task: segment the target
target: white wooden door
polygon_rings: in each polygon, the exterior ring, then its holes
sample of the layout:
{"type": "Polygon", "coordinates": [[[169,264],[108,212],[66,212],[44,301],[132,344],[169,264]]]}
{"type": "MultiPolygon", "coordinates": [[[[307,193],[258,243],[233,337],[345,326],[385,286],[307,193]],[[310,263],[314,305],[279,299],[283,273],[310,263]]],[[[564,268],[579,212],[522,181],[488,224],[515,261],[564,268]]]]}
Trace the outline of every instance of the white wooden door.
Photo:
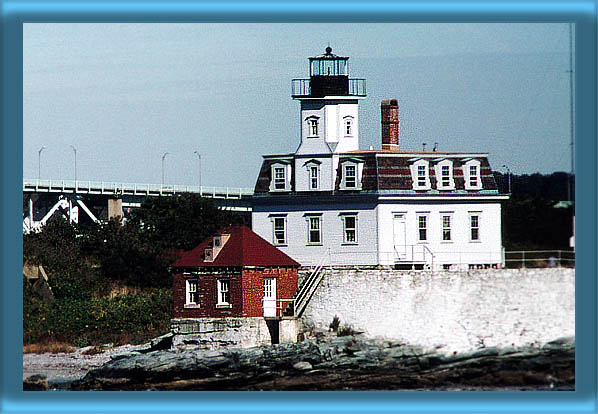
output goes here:
{"type": "Polygon", "coordinates": [[[393,236],[394,254],[395,260],[402,260],[406,259],[407,252],[406,233],[406,222],[404,213],[395,213],[393,217],[393,236]]]}
{"type": "Polygon", "coordinates": [[[263,303],[264,317],[276,317],[276,278],[264,278],[264,292],[263,303]]]}

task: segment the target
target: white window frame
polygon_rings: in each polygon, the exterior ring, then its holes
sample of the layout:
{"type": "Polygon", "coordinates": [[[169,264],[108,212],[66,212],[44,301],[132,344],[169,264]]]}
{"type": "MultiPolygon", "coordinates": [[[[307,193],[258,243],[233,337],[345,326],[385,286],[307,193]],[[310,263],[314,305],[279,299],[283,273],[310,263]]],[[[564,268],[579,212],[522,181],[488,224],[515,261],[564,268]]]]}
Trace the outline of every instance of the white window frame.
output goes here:
{"type": "Polygon", "coordinates": [[[361,180],[363,169],[363,163],[355,160],[346,160],[341,162],[341,173],[342,175],[340,185],[340,190],[362,190],[362,185],[361,180]],[[354,186],[347,186],[347,167],[354,168],[355,173],[355,177],[354,186]]]}
{"type": "Polygon", "coordinates": [[[464,163],[462,167],[466,190],[478,190],[482,189],[481,170],[481,162],[476,159],[470,159],[464,163]],[[475,167],[476,174],[472,176],[471,171],[471,167],[475,167]],[[476,180],[473,186],[472,184],[472,179],[476,180]]]}
{"type": "Polygon", "coordinates": [[[319,124],[319,117],[318,117],[314,115],[307,117],[305,121],[306,121],[307,135],[306,133],[307,138],[318,138],[319,136],[320,131],[319,124]],[[314,132],[314,127],[315,129],[315,135],[314,132]]]}
{"type": "Polygon", "coordinates": [[[346,116],[342,119],[344,120],[343,127],[343,135],[346,137],[350,137],[354,136],[354,118],[351,116],[346,116]]]}
{"type": "Polygon", "coordinates": [[[307,245],[323,245],[323,238],[322,229],[323,225],[322,214],[307,214],[305,215],[307,226],[307,245]],[[319,241],[314,242],[311,238],[312,231],[316,231],[311,228],[312,223],[312,219],[317,219],[319,224],[318,230],[317,228],[319,241]]]}
{"type": "Polygon", "coordinates": [[[273,283],[271,282],[275,281],[275,278],[267,277],[266,276],[263,280],[263,297],[267,299],[277,298],[276,297],[274,289],[275,282],[273,283]]]}
{"type": "Polygon", "coordinates": [[[231,284],[231,278],[217,278],[217,307],[231,307],[231,294],[230,290],[231,284]],[[226,299],[226,295],[228,300],[228,301],[222,299],[226,299]],[[227,289],[224,288],[226,284],[227,289]]]}
{"type": "Polygon", "coordinates": [[[430,240],[429,233],[430,227],[429,216],[429,212],[417,212],[416,215],[416,221],[417,239],[416,237],[418,243],[426,243],[430,240]],[[425,232],[425,238],[421,237],[422,233],[421,232],[423,229],[425,232]],[[423,228],[421,225],[423,217],[423,221],[424,225],[423,228]]]}
{"type": "Polygon", "coordinates": [[[319,190],[320,186],[320,169],[319,165],[317,165],[311,164],[308,168],[308,179],[309,181],[308,186],[309,190],[319,190]],[[314,177],[314,173],[315,171],[315,175],[314,177]]]}
{"type": "Polygon", "coordinates": [[[198,278],[195,278],[185,280],[185,307],[194,308],[198,308],[199,306],[198,278]],[[191,300],[191,294],[195,292],[196,300],[194,301],[191,300]],[[194,284],[194,290],[191,289],[194,284]]]}
{"type": "Polygon", "coordinates": [[[441,242],[445,243],[449,243],[453,242],[453,212],[440,212],[440,226],[441,230],[440,237],[441,242]],[[448,239],[445,239],[445,230],[448,230],[448,239]],[[446,226],[445,217],[448,217],[448,226],[446,226]]]}
{"type": "Polygon", "coordinates": [[[270,215],[270,219],[272,223],[272,244],[276,246],[287,246],[287,215],[270,215]],[[283,241],[280,243],[276,235],[277,230],[276,225],[277,220],[282,221],[283,225],[283,241]]]}
{"type": "Polygon", "coordinates": [[[477,243],[481,242],[481,212],[469,212],[468,217],[468,223],[469,241],[473,243],[477,243]],[[473,217],[477,217],[477,226],[473,226],[473,217]],[[477,238],[473,238],[472,235],[473,236],[474,229],[477,230],[477,238]]]}
{"type": "Polygon", "coordinates": [[[454,190],[455,186],[453,170],[453,162],[450,160],[442,160],[435,165],[435,172],[437,180],[437,189],[442,190],[454,190]],[[448,176],[446,177],[443,174],[443,169],[448,168],[448,176]],[[444,179],[448,177],[448,180],[444,179]],[[448,183],[444,182],[448,181],[448,183]]]}
{"type": "Polygon", "coordinates": [[[270,192],[279,192],[290,191],[290,187],[291,165],[288,163],[276,162],[271,165],[271,175],[270,192]],[[277,188],[277,184],[281,184],[281,178],[277,178],[277,171],[279,171],[282,170],[283,175],[282,180],[283,185],[284,183],[284,188],[277,188]]]}
{"type": "Polygon", "coordinates": [[[412,177],[413,187],[414,190],[427,190],[431,189],[430,179],[429,162],[424,159],[419,159],[411,164],[410,168],[412,177]],[[420,184],[419,175],[420,167],[424,168],[424,181],[423,185],[420,184]]]}
{"type": "Polygon", "coordinates": [[[358,213],[350,212],[352,213],[341,213],[341,217],[343,224],[343,244],[350,245],[358,245],[358,213]],[[354,228],[348,228],[347,226],[347,218],[354,218],[354,228]],[[351,229],[354,233],[353,241],[349,240],[348,233],[351,229]]]}

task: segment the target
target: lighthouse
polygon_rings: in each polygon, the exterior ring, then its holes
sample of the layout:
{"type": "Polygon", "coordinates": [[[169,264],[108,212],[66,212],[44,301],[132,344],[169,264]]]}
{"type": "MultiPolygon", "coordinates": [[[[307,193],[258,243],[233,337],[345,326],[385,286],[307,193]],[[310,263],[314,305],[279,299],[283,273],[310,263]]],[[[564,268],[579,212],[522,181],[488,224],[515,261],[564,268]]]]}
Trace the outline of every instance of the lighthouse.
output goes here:
{"type": "Polygon", "coordinates": [[[327,47],[324,54],[309,58],[309,79],[292,79],[292,98],[300,102],[300,113],[301,133],[300,146],[296,153],[342,153],[359,149],[359,130],[358,107],[359,100],[366,98],[366,84],[365,79],[349,78],[349,58],[332,54],[332,47],[327,47]]]}

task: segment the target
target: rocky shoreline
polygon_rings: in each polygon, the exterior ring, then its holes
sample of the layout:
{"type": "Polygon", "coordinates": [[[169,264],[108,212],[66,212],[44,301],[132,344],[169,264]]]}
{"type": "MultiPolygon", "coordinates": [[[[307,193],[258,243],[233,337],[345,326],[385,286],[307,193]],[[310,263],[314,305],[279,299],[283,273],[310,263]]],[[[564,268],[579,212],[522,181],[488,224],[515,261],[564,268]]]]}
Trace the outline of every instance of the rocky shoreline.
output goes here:
{"type": "Polygon", "coordinates": [[[356,336],[316,338],[297,343],[242,349],[226,349],[202,352],[195,351],[153,350],[149,348],[144,351],[113,355],[111,361],[90,371],[82,378],[69,383],[66,388],[74,390],[420,390],[499,390],[575,390],[575,338],[565,338],[550,342],[540,347],[534,346],[511,348],[485,348],[470,352],[446,354],[437,349],[428,349],[383,339],[375,339],[356,336]]]}

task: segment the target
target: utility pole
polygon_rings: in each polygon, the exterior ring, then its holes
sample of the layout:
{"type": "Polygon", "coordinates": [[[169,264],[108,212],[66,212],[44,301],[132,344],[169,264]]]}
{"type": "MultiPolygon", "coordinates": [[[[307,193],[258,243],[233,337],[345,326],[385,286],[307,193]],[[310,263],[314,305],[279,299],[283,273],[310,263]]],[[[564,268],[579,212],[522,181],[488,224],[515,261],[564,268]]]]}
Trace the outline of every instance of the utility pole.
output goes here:
{"type": "Polygon", "coordinates": [[[195,153],[198,157],[198,170],[199,184],[200,189],[202,185],[201,165],[201,156],[198,151],[194,151],[194,155],[195,153]]]}
{"type": "Polygon", "coordinates": [[[74,176],[75,184],[76,186],[77,176],[77,153],[76,148],[72,145],[70,145],[74,152],[74,176]]]}
{"type": "Polygon", "coordinates": [[[41,152],[47,147],[43,146],[39,149],[38,154],[38,180],[42,179],[41,178],[41,152]]]}
{"type": "Polygon", "coordinates": [[[160,184],[164,185],[164,162],[166,155],[170,154],[167,152],[165,152],[162,157],[162,183],[160,184]]]}

